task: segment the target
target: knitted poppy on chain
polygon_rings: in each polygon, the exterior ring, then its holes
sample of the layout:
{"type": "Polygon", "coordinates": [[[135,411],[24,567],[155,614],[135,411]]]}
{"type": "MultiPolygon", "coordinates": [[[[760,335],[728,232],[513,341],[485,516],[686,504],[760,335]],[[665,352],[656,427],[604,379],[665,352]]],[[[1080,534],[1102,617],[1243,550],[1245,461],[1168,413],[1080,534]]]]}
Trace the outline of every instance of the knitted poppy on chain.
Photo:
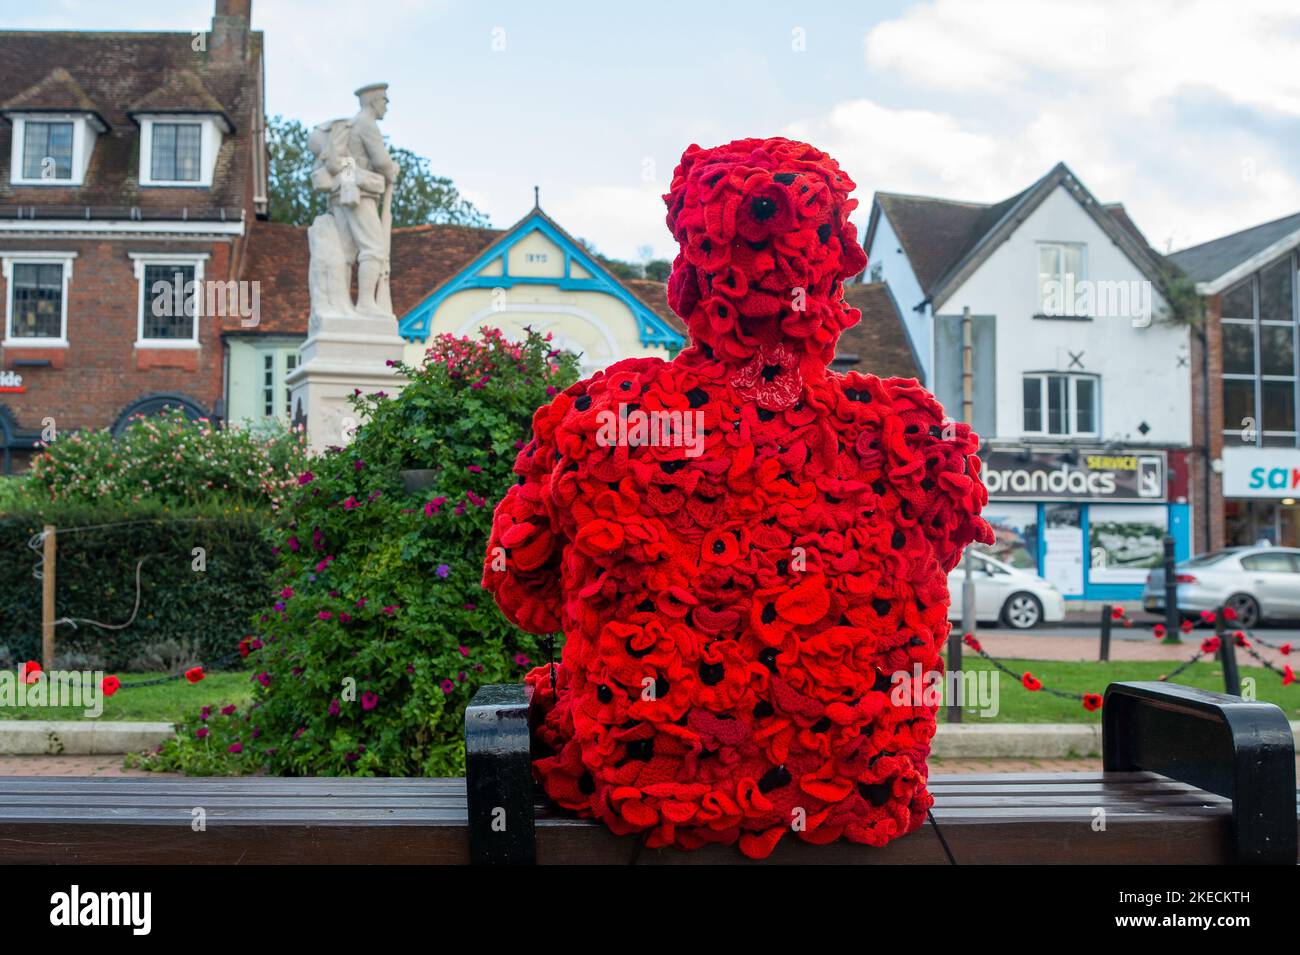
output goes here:
{"type": "Polygon", "coordinates": [[[841,838],[878,847],[921,826],[932,800],[925,783],[936,707],[892,694],[893,674],[937,671],[949,628],[946,575],[971,540],[993,541],[980,513],[987,500],[976,453],[979,442],[967,425],[946,421],[940,404],[914,380],[830,371],[837,338],[861,317],[843,299],[843,285],[867,264],[852,222],[854,184],[833,159],[809,145],[773,137],[685,151],[666,197],[668,226],[680,247],[669,282],[669,303],[687,324],[692,344],[673,360],[627,359],[568,389],[534,414],[532,437],[515,460],[518,481],[496,510],[483,581],[511,622],[534,633],[565,632],[561,662],[532,671],[535,772],[552,801],[623,833],[641,833],[650,847],[735,843],[750,857],[766,857],[787,834],[820,845],[841,838]]]}

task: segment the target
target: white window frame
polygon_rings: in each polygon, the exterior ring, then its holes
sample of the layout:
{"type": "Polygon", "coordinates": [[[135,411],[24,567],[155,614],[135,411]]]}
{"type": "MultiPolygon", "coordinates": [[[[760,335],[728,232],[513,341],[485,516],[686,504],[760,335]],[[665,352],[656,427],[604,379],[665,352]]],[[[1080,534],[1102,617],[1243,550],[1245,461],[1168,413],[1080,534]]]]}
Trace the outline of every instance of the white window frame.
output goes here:
{"type": "Polygon", "coordinates": [[[135,116],[140,128],[140,152],[139,183],[141,187],[192,188],[208,188],[212,186],[216,160],[221,144],[224,124],[217,115],[205,114],[161,113],[157,114],[139,114],[135,116]],[[170,124],[198,124],[201,130],[200,147],[200,175],[198,180],[157,180],[152,177],[152,151],[154,127],[155,123],[170,124]]]}
{"type": "Polygon", "coordinates": [[[1093,374],[1083,374],[1055,371],[1025,372],[1021,379],[1021,402],[1022,406],[1020,420],[1023,435],[1027,437],[1038,437],[1055,439],[1072,438],[1097,438],[1101,432],[1101,376],[1093,374]],[[1059,433],[1049,431],[1048,379],[1061,377],[1068,379],[1066,416],[1067,430],[1059,433]],[[1076,431],[1078,405],[1077,394],[1077,382],[1085,379],[1093,382],[1093,417],[1094,429],[1090,431],[1076,431]],[[1041,430],[1031,431],[1025,428],[1024,382],[1029,379],[1039,380],[1041,430]]]}
{"type": "Polygon", "coordinates": [[[66,348],[68,344],[68,309],[69,287],[73,269],[73,262],[79,253],[73,251],[0,251],[0,264],[6,284],[5,311],[3,338],[0,345],[6,348],[66,348]],[[61,324],[59,337],[12,337],[11,326],[14,311],[14,299],[15,289],[12,267],[17,264],[30,264],[39,265],[58,264],[62,265],[61,324]]]}
{"type": "MultiPolygon", "coordinates": [[[[1055,241],[1039,241],[1035,246],[1036,300],[1038,304],[1036,314],[1047,315],[1044,304],[1046,300],[1044,289],[1045,282],[1053,279],[1062,282],[1065,289],[1065,275],[1063,263],[1064,250],[1068,248],[1079,250],[1079,273],[1074,276],[1075,290],[1079,283],[1087,279],[1089,269],[1087,244],[1083,242],[1055,241]],[[1041,258],[1043,249],[1053,249],[1056,253],[1058,271],[1050,275],[1042,272],[1041,258]]],[[[1061,316],[1052,315],[1047,317],[1079,318],[1091,316],[1081,316],[1073,314],[1073,297],[1067,304],[1068,311],[1061,316]]]]}
{"type": "Polygon", "coordinates": [[[199,340],[200,320],[204,317],[205,295],[204,264],[209,257],[208,253],[133,253],[127,253],[132,260],[138,288],[137,329],[136,348],[160,349],[196,349],[200,347],[199,340]],[[151,290],[144,288],[147,265],[157,265],[192,267],[197,285],[194,321],[190,339],[146,339],[143,334],[146,302],[150,301],[152,296],[151,290]]]}
{"type": "Polygon", "coordinates": [[[11,138],[10,184],[24,186],[54,186],[65,187],[82,185],[97,134],[103,131],[97,118],[87,113],[11,113],[6,115],[13,127],[11,138]],[[24,147],[28,123],[71,123],[73,127],[73,137],[70,176],[65,178],[24,177],[23,172],[24,147]]]}
{"type": "Polygon", "coordinates": [[[246,420],[254,427],[270,426],[274,421],[289,425],[292,418],[292,407],[290,401],[290,389],[286,381],[300,363],[301,340],[292,343],[279,340],[258,343],[254,346],[256,353],[256,414],[246,420]],[[272,413],[267,415],[264,408],[269,387],[272,401],[272,413]],[[267,385],[266,376],[268,359],[271,365],[271,383],[267,385]]]}

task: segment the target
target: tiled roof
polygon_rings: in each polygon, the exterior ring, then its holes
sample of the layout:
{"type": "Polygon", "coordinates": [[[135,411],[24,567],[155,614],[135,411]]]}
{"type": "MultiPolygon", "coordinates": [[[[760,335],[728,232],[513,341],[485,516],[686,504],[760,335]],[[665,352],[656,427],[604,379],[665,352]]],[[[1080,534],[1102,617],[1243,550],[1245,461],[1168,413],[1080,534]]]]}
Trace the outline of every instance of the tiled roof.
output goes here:
{"type": "Polygon", "coordinates": [[[876,200],[886,215],[911,264],[924,293],[928,296],[936,285],[962,257],[966,255],[1021,197],[1023,192],[993,205],[889,193],[877,193],[876,200]]]}
{"type": "Polygon", "coordinates": [[[844,332],[839,339],[834,369],[841,372],[853,371],[885,377],[921,378],[921,372],[894,299],[885,283],[851,283],[844,287],[846,303],[862,311],[861,321],[844,332]]]}
{"type": "Polygon", "coordinates": [[[1197,282],[1208,282],[1218,278],[1280,240],[1300,230],[1300,213],[1297,213],[1173,253],[1167,257],[1197,282]]]}
{"type": "MultiPolygon", "coordinates": [[[[306,335],[310,308],[308,280],[309,252],[306,227],[261,221],[252,224],[241,270],[242,279],[259,281],[260,323],[256,329],[241,328],[237,317],[225,320],[223,331],[231,333],[306,335]]],[[[423,225],[394,229],[392,242],[391,291],[396,316],[403,316],[505,234],[502,230],[451,225],[423,225]]],[[[633,295],[685,337],[685,325],[668,306],[665,282],[623,279],[622,283],[633,295]]]]}
{"type": "Polygon", "coordinates": [[[668,306],[666,283],[649,279],[621,279],[621,284],[634,294],[637,298],[671,326],[673,330],[687,338],[688,334],[684,321],[668,306]]]}
{"type": "Polygon", "coordinates": [[[54,68],[40,81],[0,102],[0,112],[39,112],[44,111],[57,112],[70,111],[91,113],[104,122],[100,109],[86,94],[67,70],[60,66],[54,68]]]}
{"type": "MultiPolygon", "coordinates": [[[[308,279],[309,253],[306,227],[260,221],[252,224],[241,272],[243,280],[259,281],[260,324],[254,330],[242,328],[237,317],[225,320],[224,332],[243,333],[306,335],[310,308],[308,279]]],[[[425,225],[393,229],[391,254],[392,262],[391,294],[396,315],[404,315],[433,290],[474,259],[477,254],[500,235],[499,230],[449,225],[425,225]]]]}
{"type": "Polygon", "coordinates": [[[80,187],[14,186],[8,181],[13,126],[0,123],[0,216],[12,215],[16,206],[66,209],[80,217],[86,209],[139,207],[144,218],[155,218],[159,212],[187,210],[188,218],[205,217],[215,209],[237,218],[252,193],[252,137],[260,125],[259,81],[261,72],[262,35],[259,31],[248,34],[247,56],[229,57],[192,49],[192,33],[29,31],[4,31],[0,33],[0,102],[42,104],[64,108],[93,106],[109,128],[96,138],[85,180],[80,187]],[[191,105],[199,87],[208,93],[208,106],[216,104],[236,129],[233,135],[223,137],[211,188],[139,188],[139,128],[127,113],[131,108],[153,97],[191,105]],[[54,78],[43,90],[36,77],[54,78]],[[186,72],[198,81],[198,86],[181,77],[186,72]]]}
{"type": "Polygon", "coordinates": [[[197,75],[188,69],[170,72],[162,85],[144,95],[129,106],[127,112],[131,116],[144,113],[171,113],[175,112],[198,113],[219,113],[230,121],[222,104],[207,89],[197,75]]]}
{"type": "Polygon", "coordinates": [[[877,208],[887,217],[926,297],[941,297],[952,289],[955,271],[965,273],[980,262],[1010,232],[1058,185],[1062,185],[1079,198],[1085,209],[1122,247],[1127,244],[1136,265],[1155,278],[1167,270],[1167,262],[1153,249],[1119,202],[1102,206],[1104,214],[1096,213],[1094,200],[1065,164],[1058,164],[1049,173],[1022,192],[994,204],[986,204],[890,193],[877,193],[866,243],[871,244],[876,226],[877,208]]]}

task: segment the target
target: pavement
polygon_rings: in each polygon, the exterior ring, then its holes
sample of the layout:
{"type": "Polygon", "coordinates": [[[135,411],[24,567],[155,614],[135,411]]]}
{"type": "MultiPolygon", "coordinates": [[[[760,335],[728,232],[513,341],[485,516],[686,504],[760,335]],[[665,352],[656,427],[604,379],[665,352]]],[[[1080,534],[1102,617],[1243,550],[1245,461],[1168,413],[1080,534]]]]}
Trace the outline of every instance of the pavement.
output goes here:
{"type": "MultiPolygon", "coordinates": [[[[1095,661],[1099,659],[1100,631],[1094,628],[1052,626],[1023,631],[995,628],[978,628],[975,635],[987,653],[995,657],[1043,660],[1095,661]]],[[[1202,641],[1214,635],[1213,628],[1199,627],[1181,637],[1181,644],[1167,644],[1155,638],[1150,627],[1135,624],[1132,628],[1117,627],[1112,630],[1109,659],[1114,660],[1186,660],[1198,649],[1202,641]]],[[[1270,628],[1253,631],[1249,636],[1252,647],[1263,657],[1278,666],[1288,664],[1300,671],[1300,630],[1270,628]],[[1276,648],[1289,643],[1295,648],[1288,656],[1276,648]]],[[[1238,663],[1244,666],[1257,665],[1243,650],[1237,650],[1238,663]]]]}

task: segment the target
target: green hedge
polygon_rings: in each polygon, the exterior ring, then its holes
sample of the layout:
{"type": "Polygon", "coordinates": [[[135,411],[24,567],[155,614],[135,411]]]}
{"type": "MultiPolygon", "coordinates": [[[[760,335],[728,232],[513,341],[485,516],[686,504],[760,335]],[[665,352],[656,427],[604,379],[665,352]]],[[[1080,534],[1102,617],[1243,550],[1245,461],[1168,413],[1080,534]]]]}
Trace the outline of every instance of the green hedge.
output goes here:
{"type": "Polygon", "coordinates": [[[124,669],[135,655],[168,641],[189,644],[202,662],[209,664],[235,650],[259,610],[265,606],[275,558],[262,534],[271,519],[267,511],[245,507],[168,509],[155,505],[77,506],[46,504],[0,514],[0,642],[13,660],[40,659],[42,584],[32,574],[41,557],[27,545],[46,522],[57,526],[56,615],[119,624],[130,619],[136,598],[135,567],[142,557],[140,609],[133,623],[123,630],[106,630],[79,621],[76,628],[64,624],[56,628],[56,655],[74,653],[100,658],[108,669],[124,669]],[[203,548],[203,570],[197,570],[194,548],[203,548]]]}

